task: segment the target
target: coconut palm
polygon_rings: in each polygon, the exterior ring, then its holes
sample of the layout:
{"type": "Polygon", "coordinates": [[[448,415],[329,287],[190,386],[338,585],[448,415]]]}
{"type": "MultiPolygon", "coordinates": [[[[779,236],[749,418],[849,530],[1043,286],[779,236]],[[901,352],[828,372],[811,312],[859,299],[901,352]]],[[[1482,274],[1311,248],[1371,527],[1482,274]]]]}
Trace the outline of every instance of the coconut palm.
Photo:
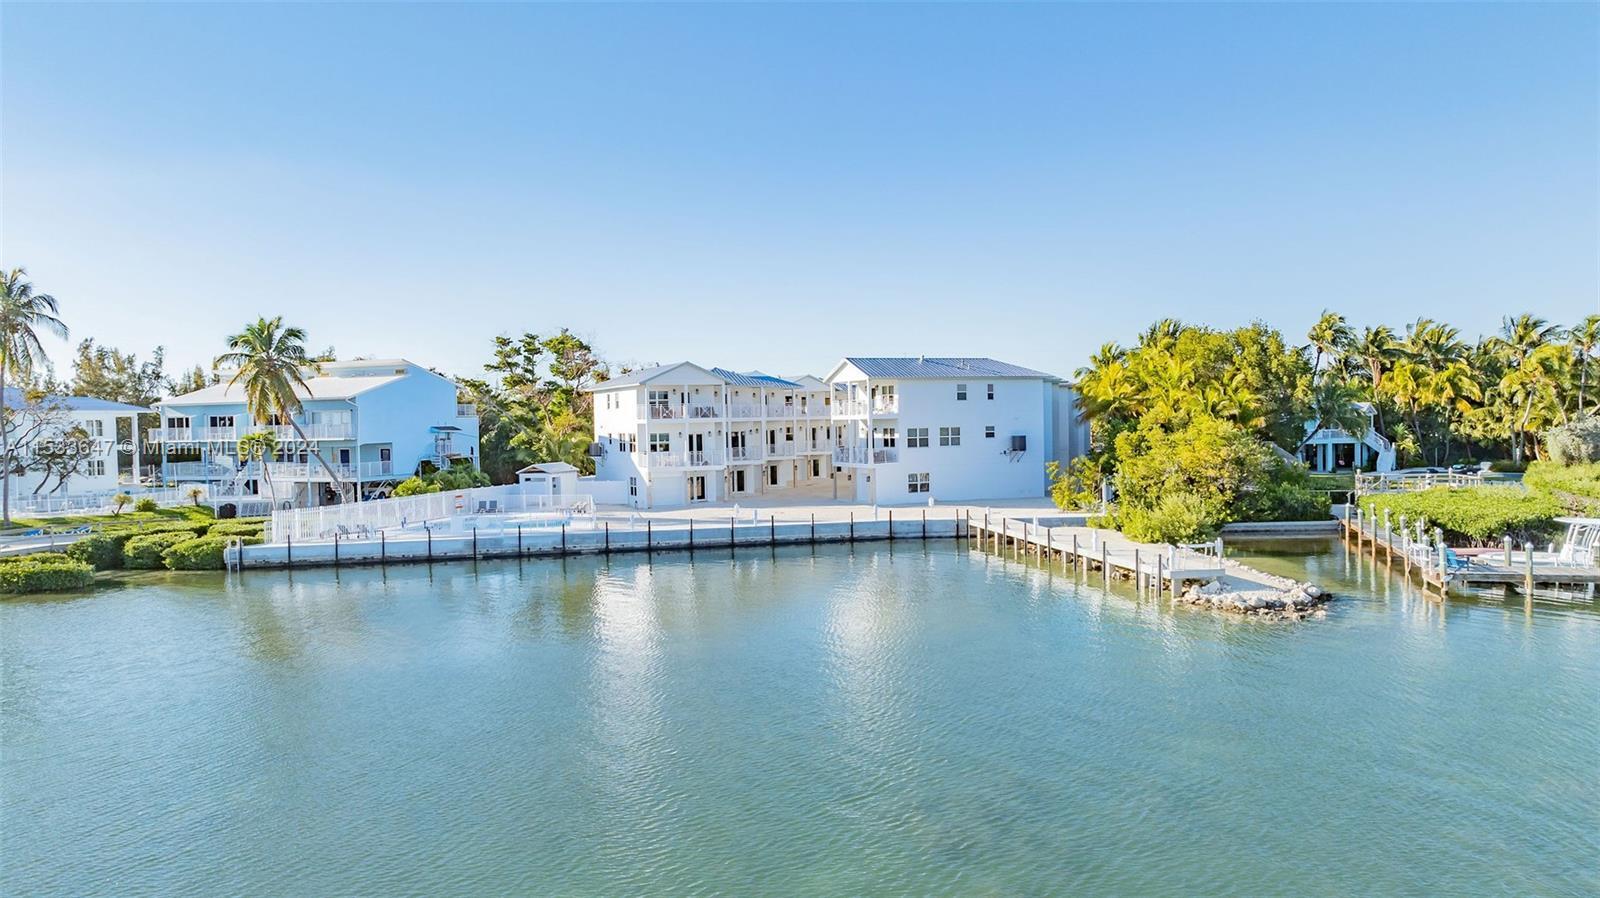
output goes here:
{"type": "Polygon", "coordinates": [[[1140,335],[1138,344],[1140,349],[1155,349],[1169,351],[1175,346],[1177,340],[1187,327],[1180,321],[1172,318],[1165,318],[1157,321],[1150,326],[1140,335]]]}
{"type": "Polygon", "coordinates": [[[1321,316],[1308,333],[1308,339],[1314,352],[1312,372],[1320,371],[1322,358],[1326,355],[1331,358],[1339,354],[1341,350],[1352,342],[1353,335],[1343,315],[1324,310],[1321,316]]]}
{"type": "Polygon", "coordinates": [[[1520,365],[1508,368],[1498,385],[1501,393],[1515,413],[1516,420],[1510,436],[1514,461],[1521,462],[1527,435],[1565,421],[1565,410],[1560,400],[1560,391],[1569,373],[1570,358],[1563,346],[1547,343],[1529,352],[1520,365]]]}
{"type": "Polygon", "coordinates": [[[1562,332],[1559,327],[1533,315],[1524,313],[1515,317],[1503,318],[1501,333],[1496,339],[1496,345],[1510,367],[1519,367],[1539,348],[1559,338],[1562,332]]]}
{"type": "Polygon", "coordinates": [[[270,477],[270,461],[277,451],[278,441],[276,434],[269,430],[246,434],[238,440],[237,450],[240,460],[246,464],[260,462],[262,478],[266,486],[267,495],[277,499],[270,477]]]}
{"type": "Polygon", "coordinates": [[[1454,418],[1466,414],[1472,407],[1472,402],[1483,398],[1483,392],[1470,367],[1464,361],[1457,361],[1428,376],[1423,385],[1423,397],[1425,401],[1441,410],[1445,426],[1441,427],[1443,445],[1441,454],[1434,459],[1438,465],[1448,461],[1454,418]]]}
{"type": "Polygon", "coordinates": [[[1300,453],[1316,432],[1325,428],[1345,431],[1358,438],[1364,436],[1368,425],[1367,413],[1359,406],[1360,394],[1350,382],[1325,374],[1317,379],[1312,393],[1311,402],[1313,426],[1309,428],[1296,449],[1296,454],[1300,453]]]}
{"type": "Polygon", "coordinates": [[[315,444],[308,441],[294,416],[302,410],[300,390],[309,396],[310,390],[305,381],[305,372],[313,368],[305,349],[306,333],[302,328],[283,325],[282,316],[259,319],[228,339],[229,351],[217,357],[213,366],[236,369],[227,385],[242,384],[247,408],[255,423],[267,424],[275,417],[291,426],[301,444],[306,446],[328,475],[343,501],[344,485],[315,444]]]}
{"type": "Polygon", "coordinates": [[[1574,364],[1578,366],[1579,382],[1577,407],[1580,414],[1586,410],[1586,396],[1588,368],[1597,348],[1600,348],[1600,314],[1587,316],[1569,331],[1568,338],[1574,354],[1574,364]]]}
{"type": "Polygon", "coordinates": [[[1358,364],[1363,376],[1369,381],[1371,393],[1378,416],[1378,429],[1383,430],[1382,404],[1376,401],[1381,394],[1383,377],[1400,352],[1393,332],[1388,326],[1367,327],[1347,348],[1346,354],[1358,364]]]}
{"type": "MultiPolygon", "coordinates": [[[[23,378],[32,373],[35,364],[43,362],[46,357],[39,339],[40,331],[64,339],[68,336],[68,327],[60,320],[57,300],[48,294],[36,293],[23,268],[18,267],[0,275],[0,459],[10,459],[9,435],[11,428],[6,418],[5,391],[7,377],[23,378]]],[[[11,523],[9,499],[11,470],[8,462],[4,471],[0,471],[0,519],[6,527],[11,523]]]]}

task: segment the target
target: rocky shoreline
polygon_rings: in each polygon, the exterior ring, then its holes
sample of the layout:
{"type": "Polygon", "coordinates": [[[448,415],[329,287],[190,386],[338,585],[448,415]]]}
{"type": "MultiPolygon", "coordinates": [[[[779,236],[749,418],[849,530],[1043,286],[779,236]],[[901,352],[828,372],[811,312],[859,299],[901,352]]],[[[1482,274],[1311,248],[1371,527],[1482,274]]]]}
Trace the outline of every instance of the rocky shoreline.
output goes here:
{"type": "MultiPolygon", "coordinates": [[[[1177,599],[1178,603],[1234,613],[1289,620],[1326,616],[1325,605],[1333,596],[1314,584],[1266,574],[1252,568],[1249,578],[1252,582],[1264,582],[1268,588],[1232,589],[1226,578],[1213,580],[1201,585],[1190,585],[1177,599]]],[[[1225,561],[1225,568],[1237,567],[1237,563],[1225,561]]]]}

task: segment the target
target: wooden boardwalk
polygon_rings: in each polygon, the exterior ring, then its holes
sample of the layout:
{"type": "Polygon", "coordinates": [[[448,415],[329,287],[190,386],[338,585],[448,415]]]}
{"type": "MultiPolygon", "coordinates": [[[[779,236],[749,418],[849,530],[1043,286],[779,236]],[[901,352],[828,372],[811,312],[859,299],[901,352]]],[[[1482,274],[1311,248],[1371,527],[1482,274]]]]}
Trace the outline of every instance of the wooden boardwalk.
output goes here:
{"type": "Polygon", "coordinates": [[[1438,528],[1429,529],[1425,521],[1412,522],[1402,516],[1397,519],[1364,515],[1358,507],[1341,520],[1341,533],[1347,543],[1353,543],[1357,552],[1370,552],[1374,560],[1381,559],[1390,567],[1444,594],[1452,588],[1468,589],[1498,586],[1531,594],[1535,589],[1565,586],[1586,586],[1591,594],[1600,582],[1600,568],[1540,562],[1533,552],[1523,552],[1524,563],[1516,564],[1518,553],[1509,547],[1500,555],[1512,564],[1499,563],[1463,556],[1451,564],[1449,551],[1444,548],[1442,531],[1438,528]]]}
{"type": "MultiPolygon", "coordinates": [[[[1221,540],[1207,546],[1209,553],[1192,547],[1137,543],[1115,531],[1077,526],[1041,526],[1024,519],[985,515],[978,517],[968,516],[966,529],[969,539],[978,547],[1000,554],[1036,558],[1040,563],[1083,572],[1098,572],[1108,581],[1114,578],[1135,581],[1136,589],[1153,591],[1158,596],[1164,591],[1175,594],[1190,583],[1202,583],[1229,575],[1220,559],[1221,540]]],[[[1267,588],[1256,584],[1246,584],[1244,588],[1267,588]]]]}

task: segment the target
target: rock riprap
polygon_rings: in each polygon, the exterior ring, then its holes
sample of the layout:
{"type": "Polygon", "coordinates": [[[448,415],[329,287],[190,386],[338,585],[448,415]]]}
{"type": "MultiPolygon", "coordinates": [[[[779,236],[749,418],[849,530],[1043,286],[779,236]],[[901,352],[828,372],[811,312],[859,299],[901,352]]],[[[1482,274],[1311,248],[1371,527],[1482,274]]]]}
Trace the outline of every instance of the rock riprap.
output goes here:
{"type": "MultiPolygon", "coordinates": [[[[1257,570],[1251,570],[1247,588],[1238,588],[1247,584],[1239,578],[1226,576],[1201,584],[1191,585],[1179,595],[1178,602],[1227,612],[1296,620],[1325,614],[1324,606],[1333,596],[1313,584],[1265,574],[1257,570]]],[[[1236,563],[1224,561],[1225,568],[1235,567],[1236,563]]]]}

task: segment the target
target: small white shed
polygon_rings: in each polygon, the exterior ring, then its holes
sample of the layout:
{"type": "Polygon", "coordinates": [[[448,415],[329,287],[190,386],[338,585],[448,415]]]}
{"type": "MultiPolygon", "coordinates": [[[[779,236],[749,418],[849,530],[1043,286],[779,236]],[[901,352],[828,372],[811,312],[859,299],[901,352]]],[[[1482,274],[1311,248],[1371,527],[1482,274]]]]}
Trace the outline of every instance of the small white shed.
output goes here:
{"type": "Polygon", "coordinates": [[[518,480],[525,492],[555,497],[570,496],[577,494],[579,471],[574,465],[564,462],[533,463],[517,470],[518,480]]]}

